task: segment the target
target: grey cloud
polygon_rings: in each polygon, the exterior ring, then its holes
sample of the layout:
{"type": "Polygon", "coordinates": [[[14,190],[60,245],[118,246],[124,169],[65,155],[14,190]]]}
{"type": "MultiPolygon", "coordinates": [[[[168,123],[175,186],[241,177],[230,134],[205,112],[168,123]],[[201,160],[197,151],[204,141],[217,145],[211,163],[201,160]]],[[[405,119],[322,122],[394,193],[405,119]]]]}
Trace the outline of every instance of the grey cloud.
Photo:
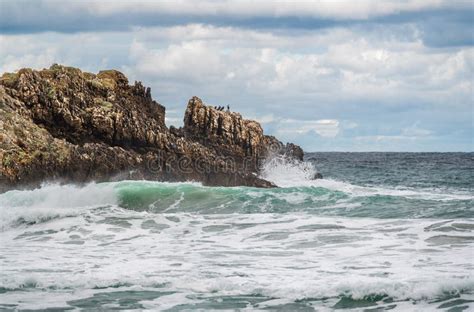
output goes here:
{"type": "MultiPolygon", "coordinates": [[[[175,7],[158,3],[146,2],[150,8],[138,2],[113,1],[109,2],[85,1],[78,2],[16,0],[18,1],[1,1],[0,6],[0,32],[4,34],[33,33],[52,31],[66,33],[108,31],[128,31],[135,27],[169,26],[196,23],[244,28],[278,30],[306,29],[311,30],[339,27],[348,28],[362,28],[366,30],[377,29],[381,24],[385,27],[396,27],[396,25],[416,25],[426,45],[440,47],[451,46],[474,45],[472,29],[473,25],[474,7],[465,1],[442,2],[442,6],[418,4],[414,0],[412,9],[403,9],[404,2],[391,4],[392,8],[373,12],[369,10],[357,13],[356,6],[352,17],[349,9],[338,13],[334,10],[327,12],[323,9],[307,10],[296,10],[289,6],[275,8],[270,5],[256,5],[246,8],[236,2],[227,2],[227,7],[215,2],[211,2],[198,5],[194,2],[182,2],[175,7]],[[137,3],[133,6],[128,4],[137,3]]],[[[380,2],[382,7],[385,2],[380,2]]]]}
{"type": "Polygon", "coordinates": [[[169,15],[162,13],[141,11],[125,13],[120,8],[107,12],[97,11],[81,6],[71,6],[72,12],[62,7],[54,8],[50,2],[22,2],[13,10],[13,0],[11,9],[5,10],[5,2],[1,2],[0,23],[2,32],[10,34],[0,36],[0,70],[13,70],[22,67],[47,67],[54,61],[94,71],[109,67],[124,70],[132,82],[135,78],[152,87],[154,98],[176,112],[168,115],[170,123],[179,121],[190,96],[197,95],[210,104],[227,104],[244,115],[257,118],[272,114],[272,118],[267,118],[264,126],[266,133],[275,134],[282,128],[281,139],[302,144],[306,150],[370,150],[379,149],[420,150],[472,150],[472,76],[474,65],[472,42],[465,38],[472,27],[466,15],[473,10],[431,10],[383,14],[355,20],[341,17],[303,17],[258,15],[216,16],[176,13],[169,15]],[[325,128],[316,120],[334,120],[328,131],[337,126],[338,131],[322,132],[325,128]],[[148,27],[152,25],[176,25],[180,27],[148,27]],[[189,21],[201,21],[203,25],[189,25],[189,21]],[[12,34],[32,31],[36,34],[12,34]]]}

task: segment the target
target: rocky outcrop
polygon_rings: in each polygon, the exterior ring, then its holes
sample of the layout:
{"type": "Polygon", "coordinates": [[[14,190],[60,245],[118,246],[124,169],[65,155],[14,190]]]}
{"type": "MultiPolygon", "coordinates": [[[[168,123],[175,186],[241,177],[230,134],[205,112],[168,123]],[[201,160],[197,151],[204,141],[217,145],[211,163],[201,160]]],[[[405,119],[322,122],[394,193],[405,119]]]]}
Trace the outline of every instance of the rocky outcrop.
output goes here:
{"type": "Polygon", "coordinates": [[[194,141],[214,149],[219,156],[228,157],[232,157],[241,165],[245,160],[251,171],[257,170],[258,166],[258,161],[265,153],[263,129],[256,121],[243,119],[240,114],[227,111],[225,112],[204,104],[199,98],[193,97],[189,102],[185,113],[184,122],[184,137],[188,140],[194,141]]]}
{"type": "Polygon", "coordinates": [[[70,67],[54,65],[47,69],[39,71],[24,68],[16,73],[6,73],[0,79],[0,190],[23,185],[34,185],[46,180],[84,182],[93,180],[100,181],[119,179],[148,179],[164,181],[200,181],[208,185],[273,187],[272,183],[258,178],[258,171],[262,159],[274,153],[283,154],[302,160],[303,152],[298,146],[291,144],[284,145],[273,137],[264,135],[260,123],[243,119],[239,113],[219,110],[206,105],[196,96],[189,101],[185,114],[183,128],[165,127],[165,108],[151,98],[151,90],[137,81],[131,86],[123,74],[114,70],[101,71],[96,75],[70,67]]]}
{"type": "Polygon", "coordinates": [[[257,121],[243,119],[240,113],[235,112],[219,110],[211,106],[207,106],[197,97],[193,97],[189,102],[185,113],[184,122],[183,134],[186,139],[198,142],[206,146],[214,148],[217,154],[223,156],[230,156],[239,160],[251,160],[252,165],[251,170],[258,170],[261,160],[273,153],[278,154],[284,154],[288,156],[302,161],[304,154],[302,149],[298,146],[291,143],[284,145],[273,136],[264,135],[261,125],[257,121]]]}

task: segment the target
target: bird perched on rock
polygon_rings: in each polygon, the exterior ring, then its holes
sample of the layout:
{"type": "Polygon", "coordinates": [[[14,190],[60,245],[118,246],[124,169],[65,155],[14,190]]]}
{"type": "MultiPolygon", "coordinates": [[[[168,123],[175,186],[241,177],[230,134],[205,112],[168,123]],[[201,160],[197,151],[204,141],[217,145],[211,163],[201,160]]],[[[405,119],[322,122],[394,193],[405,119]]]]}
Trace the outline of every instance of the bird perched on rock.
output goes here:
{"type": "Polygon", "coordinates": [[[230,112],[230,107],[231,106],[227,105],[227,111],[230,112]]]}

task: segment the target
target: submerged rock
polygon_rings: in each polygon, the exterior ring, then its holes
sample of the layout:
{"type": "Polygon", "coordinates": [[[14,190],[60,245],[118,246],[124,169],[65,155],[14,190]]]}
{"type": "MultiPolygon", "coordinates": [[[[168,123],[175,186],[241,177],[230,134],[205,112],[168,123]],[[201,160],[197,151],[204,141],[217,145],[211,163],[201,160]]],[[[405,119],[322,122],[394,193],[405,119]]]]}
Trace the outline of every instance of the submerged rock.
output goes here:
{"type": "Polygon", "coordinates": [[[315,173],[312,179],[314,180],[318,179],[322,179],[323,177],[321,173],[317,172],[318,173],[315,173]]]}
{"type": "Polygon", "coordinates": [[[39,70],[22,69],[16,73],[4,73],[0,80],[0,190],[25,185],[36,185],[44,181],[84,182],[126,179],[147,179],[163,181],[201,181],[206,185],[272,187],[276,185],[257,177],[262,159],[272,154],[282,154],[303,160],[303,152],[300,147],[290,143],[285,145],[272,136],[265,136],[259,122],[244,119],[240,114],[207,106],[197,97],[191,97],[185,112],[183,128],[165,127],[165,107],[152,99],[150,88],[145,88],[139,81],[130,86],[128,80],[121,72],[113,70],[100,71],[97,75],[74,68],[55,64],[48,69],[39,70]]]}

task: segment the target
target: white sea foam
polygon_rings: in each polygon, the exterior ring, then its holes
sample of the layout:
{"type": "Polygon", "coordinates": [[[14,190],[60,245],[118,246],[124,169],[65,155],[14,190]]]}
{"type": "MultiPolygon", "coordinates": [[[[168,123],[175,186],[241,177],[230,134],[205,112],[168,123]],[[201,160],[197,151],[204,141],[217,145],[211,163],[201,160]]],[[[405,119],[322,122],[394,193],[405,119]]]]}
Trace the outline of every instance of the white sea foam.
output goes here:
{"type": "MultiPolygon", "coordinates": [[[[322,217],[300,211],[289,213],[218,214],[172,213],[189,200],[184,192],[191,186],[191,194],[201,193],[192,187],[202,188],[199,184],[166,184],[130,181],[117,183],[89,184],[81,187],[70,185],[45,185],[39,189],[28,191],[14,191],[0,194],[0,220],[3,231],[0,237],[0,287],[8,290],[0,295],[0,302],[17,305],[18,309],[66,307],[71,300],[84,299],[100,293],[119,291],[170,291],[174,294],[143,301],[143,306],[151,310],[170,308],[183,304],[198,304],[224,296],[258,295],[268,299],[257,307],[263,309],[292,303],[296,300],[309,300],[320,310],[331,309],[343,295],[356,300],[376,295],[387,296],[394,300],[398,310],[434,309],[438,304],[430,303],[445,296],[459,296],[464,300],[474,300],[474,265],[471,260],[474,240],[474,220],[386,219],[322,217]],[[162,186],[179,188],[165,213],[141,212],[119,208],[118,190],[162,186]],[[20,220],[31,225],[10,226],[20,220]],[[21,288],[29,291],[9,291],[21,288]]],[[[311,180],[310,168],[305,165],[279,163],[267,172],[268,176],[284,180],[290,188],[286,190],[226,189],[211,189],[218,197],[228,193],[233,198],[245,195],[261,203],[260,212],[268,212],[276,200],[296,206],[315,201],[314,195],[323,201],[329,199],[329,192],[319,196],[304,191],[307,186],[335,190],[355,197],[389,193],[393,196],[420,196],[421,192],[363,187],[329,179],[311,180]],[[308,177],[296,183],[298,175],[308,177]]],[[[361,203],[348,203],[345,198],[332,203],[325,208],[360,209],[361,203]]],[[[103,308],[113,308],[115,303],[103,308]]]]}
{"type": "Polygon", "coordinates": [[[66,219],[58,219],[25,227],[13,228],[3,233],[0,239],[1,258],[0,287],[11,289],[29,287],[29,292],[11,292],[1,295],[3,302],[20,304],[20,308],[31,308],[35,288],[43,295],[48,294],[47,306],[51,307],[52,297],[56,297],[58,302],[64,302],[115,289],[156,290],[155,285],[164,285],[157,290],[178,292],[174,297],[161,297],[146,303],[150,307],[170,307],[186,295],[187,303],[204,301],[194,297],[233,296],[256,294],[289,302],[299,299],[319,300],[344,295],[357,299],[376,294],[388,295],[395,300],[429,300],[441,297],[446,293],[459,293],[472,298],[474,287],[472,252],[473,220],[463,220],[462,231],[456,231],[454,220],[400,220],[354,219],[329,217],[325,218],[300,213],[284,214],[237,214],[205,215],[181,213],[167,214],[155,214],[126,210],[112,206],[66,219]],[[451,236],[451,243],[431,239],[440,235],[451,236]],[[446,232],[444,228],[452,226],[453,232],[446,232]],[[432,225],[444,222],[442,228],[432,225]],[[106,290],[93,288],[110,287],[106,290]]]}
{"type": "Polygon", "coordinates": [[[396,188],[369,186],[363,186],[355,185],[350,183],[327,178],[321,179],[312,179],[318,171],[312,163],[293,161],[283,157],[272,157],[264,162],[261,172],[261,177],[270,181],[281,187],[320,187],[335,191],[338,191],[355,196],[361,197],[379,195],[388,196],[394,196],[419,199],[447,201],[452,200],[474,200],[474,195],[471,194],[451,192],[447,194],[445,190],[437,189],[428,190],[424,189],[402,188],[396,188]]]}
{"type": "Polygon", "coordinates": [[[93,206],[112,204],[116,203],[115,195],[112,184],[101,184],[92,183],[81,186],[70,184],[63,185],[57,184],[44,184],[39,188],[31,190],[13,190],[0,195],[0,205],[4,207],[22,207],[45,208],[71,208],[93,206]]]}
{"type": "Polygon", "coordinates": [[[83,186],[72,185],[44,184],[39,188],[31,190],[15,190],[0,194],[0,229],[4,229],[18,222],[29,223],[43,222],[52,219],[60,217],[73,216],[78,214],[85,209],[116,204],[117,198],[112,185],[91,183],[83,186]]]}
{"type": "Polygon", "coordinates": [[[377,195],[394,196],[419,199],[447,201],[452,200],[473,200],[474,196],[466,194],[446,193],[442,190],[438,189],[426,190],[419,189],[399,188],[373,187],[360,186],[345,182],[339,181],[332,179],[319,179],[311,182],[311,185],[317,187],[322,187],[333,190],[339,191],[356,196],[372,196],[377,195]]]}

